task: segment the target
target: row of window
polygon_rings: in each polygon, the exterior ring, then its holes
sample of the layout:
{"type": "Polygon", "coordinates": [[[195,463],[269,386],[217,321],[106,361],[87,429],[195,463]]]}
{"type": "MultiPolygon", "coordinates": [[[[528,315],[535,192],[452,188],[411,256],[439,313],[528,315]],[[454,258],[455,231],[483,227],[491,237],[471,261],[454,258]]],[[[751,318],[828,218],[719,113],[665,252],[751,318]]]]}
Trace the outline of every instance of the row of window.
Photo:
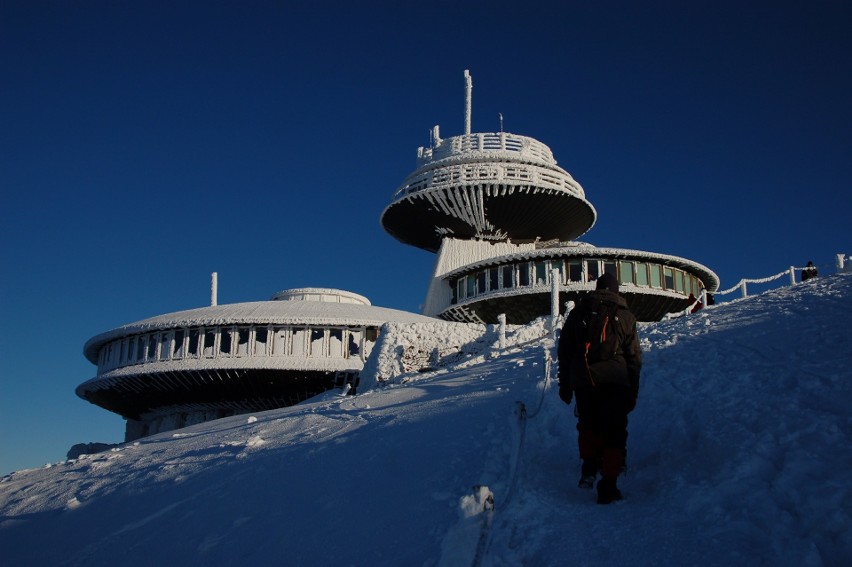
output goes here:
{"type": "Polygon", "coordinates": [[[654,263],[623,260],[580,259],[576,260],[550,259],[541,259],[510,264],[488,268],[457,278],[452,286],[453,290],[453,303],[497,291],[530,286],[550,286],[552,270],[559,270],[561,285],[594,281],[602,274],[609,273],[617,277],[621,284],[673,291],[687,296],[691,293],[697,298],[704,286],[697,277],[679,269],[654,263]]]}
{"type": "Polygon", "coordinates": [[[145,363],[173,360],[230,357],[253,357],[286,356],[317,358],[346,358],[359,357],[366,360],[378,336],[378,329],[373,327],[345,328],[341,327],[321,328],[284,326],[214,326],[216,327],[182,328],[131,336],[108,343],[100,349],[98,365],[99,373],[120,367],[145,363]]]}

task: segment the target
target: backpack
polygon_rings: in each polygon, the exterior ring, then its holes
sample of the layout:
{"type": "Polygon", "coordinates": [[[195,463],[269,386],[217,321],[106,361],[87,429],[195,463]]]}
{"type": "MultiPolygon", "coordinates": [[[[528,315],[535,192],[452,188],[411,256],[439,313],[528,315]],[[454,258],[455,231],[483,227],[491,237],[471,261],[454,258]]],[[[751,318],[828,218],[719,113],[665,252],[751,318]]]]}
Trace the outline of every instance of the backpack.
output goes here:
{"type": "Polygon", "coordinates": [[[613,302],[594,299],[588,306],[581,320],[578,335],[579,346],[584,354],[587,365],[598,362],[609,360],[614,357],[619,346],[616,330],[617,326],[619,305],[613,302]]]}

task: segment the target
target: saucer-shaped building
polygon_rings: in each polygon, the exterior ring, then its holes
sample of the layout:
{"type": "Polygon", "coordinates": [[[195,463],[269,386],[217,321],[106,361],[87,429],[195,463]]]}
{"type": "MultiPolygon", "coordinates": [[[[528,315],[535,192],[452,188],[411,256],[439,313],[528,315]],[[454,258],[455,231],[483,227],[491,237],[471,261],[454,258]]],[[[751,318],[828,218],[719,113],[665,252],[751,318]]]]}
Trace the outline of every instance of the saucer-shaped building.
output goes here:
{"type": "Polygon", "coordinates": [[[77,387],[76,395],[127,419],[125,441],[230,415],[273,409],[293,404],[337,386],[357,386],[358,376],[377,338],[381,326],[387,322],[418,322],[435,320],[417,314],[374,306],[363,296],[341,290],[321,288],[302,288],[279,292],[269,301],[216,305],[167,314],[124,325],[91,338],[84,346],[84,356],[97,367],[97,375],[77,387]]]}
{"type": "Polygon", "coordinates": [[[618,248],[600,248],[573,240],[593,227],[597,214],[579,183],[557,164],[549,147],[532,138],[508,133],[471,133],[470,117],[472,82],[466,71],[466,99],[465,134],[442,140],[437,126],[433,131],[432,148],[418,148],[416,169],[398,187],[380,219],[386,231],[400,241],[438,254],[423,310],[423,314],[461,322],[496,323],[500,314],[505,314],[508,323],[522,324],[552,312],[551,291],[555,282],[561,308],[594,288],[597,277],[608,271],[619,279],[622,293],[640,321],[653,321],[687,306],[690,293],[696,298],[718,289],[719,281],[715,273],[697,262],[671,255],[618,248]]]}

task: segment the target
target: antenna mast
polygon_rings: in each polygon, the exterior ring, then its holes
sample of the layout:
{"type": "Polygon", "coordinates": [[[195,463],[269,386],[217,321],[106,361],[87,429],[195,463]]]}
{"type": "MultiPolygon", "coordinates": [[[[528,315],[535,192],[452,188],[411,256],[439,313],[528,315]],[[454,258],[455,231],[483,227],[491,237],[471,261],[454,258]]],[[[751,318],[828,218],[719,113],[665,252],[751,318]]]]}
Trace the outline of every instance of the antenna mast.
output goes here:
{"type": "Polygon", "coordinates": [[[466,85],[466,96],[465,101],[466,105],[465,112],[465,135],[471,135],[471,118],[472,96],[472,79],[469,70],[465,70],[464,73],[466,85]]]}

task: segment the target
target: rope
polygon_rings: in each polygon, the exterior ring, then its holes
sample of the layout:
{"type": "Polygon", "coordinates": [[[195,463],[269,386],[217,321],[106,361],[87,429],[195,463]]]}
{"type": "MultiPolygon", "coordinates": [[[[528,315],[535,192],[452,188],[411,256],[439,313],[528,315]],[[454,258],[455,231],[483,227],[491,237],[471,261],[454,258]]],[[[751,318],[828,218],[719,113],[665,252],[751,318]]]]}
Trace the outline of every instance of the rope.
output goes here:
{"type": "Polygon", "coordinates": [[[518,467],[525,442],[526,427],[529,419],[536,417],[542,408],[548,386],[551,380],[552,359],[549,349],[544,348],[545,368],[544,372],[545,376],[536,410],[530,414],[527,410],[526,405],[520,401],[516,401],[514,412],[518,419],[518,442],[514,449],[510,464],[509,481],[505,496],[498,506],[485,509],[476,551],[471,567],[480,567],[490,545],[491,539],[491,528],[493,524],[493,519],[496,512],[505,510],[511,501],[516,489],[518,467]]]}

